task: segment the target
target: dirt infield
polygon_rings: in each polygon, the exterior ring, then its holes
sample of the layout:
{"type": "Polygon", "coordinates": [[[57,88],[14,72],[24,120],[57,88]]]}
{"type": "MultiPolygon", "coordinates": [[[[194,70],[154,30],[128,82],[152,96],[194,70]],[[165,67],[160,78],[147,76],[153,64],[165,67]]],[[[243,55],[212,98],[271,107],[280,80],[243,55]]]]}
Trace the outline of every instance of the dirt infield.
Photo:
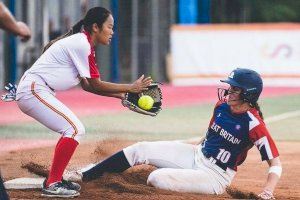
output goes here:
{"type": "MultiPolygon", "coordinates": [[[[231,195],[225,194],[218,196],[191,194],[176,193],[167,191],[158,190],[152,187],[146,185],[146,181],[148,174],[155,168],[153,167],[144,165],[132,168],[121,174],[108,174],[98,180],[88,183],[82,184],[81,196],[75,199],[120,199],[124,200],[129,199],[213,199],[232,199],[231,195]]],[[[280,152],[283,165],[283,174],[275,193],[276,199],[300,199],[300,185],[298,178],[300,175],[300,153],[299,142],[278,142],[277,144],[280,152]]],[[[20,166],[32,162],[45,166],[49,166],[52,156],[54,146],[36,149],[6,152],[1,154],[0,159],[2,175],[5,180],[20,177],[36,177],[20,166]]],[[[246,162],[240,167],[237,175],[232,185],[245,192],[250,192],[259,193],[266,179],[267,168],[267,164],[261,162],[258,151],[254,148],[250,151],[246,162]]],[[[109,155],[133,143],[132,141],[120,141],[116,139],[94,143],[84,144],[80,145],[71,161],[69,165],[69,169],[75,169],[104,158],[109,155]]],[[[28,191],[13,190],[8,192],[12,199],[45,199],[40,196],[40,191],[36,190],[26,190],[28,191]]]]}

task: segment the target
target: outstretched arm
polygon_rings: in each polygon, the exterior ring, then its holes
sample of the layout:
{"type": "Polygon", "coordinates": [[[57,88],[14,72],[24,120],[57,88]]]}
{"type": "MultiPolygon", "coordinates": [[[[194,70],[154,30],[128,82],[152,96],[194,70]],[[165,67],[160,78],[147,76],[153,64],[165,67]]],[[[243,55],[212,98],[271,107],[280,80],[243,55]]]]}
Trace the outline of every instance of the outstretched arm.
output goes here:
{"type": "Polygon", "coordinates": [[[21,37],[23,41],[24,41],[28,40],[31,36],[31,34],[30,30],[26,24],[25,23],[16,21],[14,17],[13,17],[11,13],[1,1],[0,3],[0,28],[4,29],[12,33],[21,37]]]}
{"type": "Polygon", "coordinates": [[[103,96],[112,97],[120,99],[124,99],[125,95],[125,93],[107,93],[100,91],[94,90],[92,86],[91,86],[87,80],[88,79],[83,78],[81,82],[81,86],[85,91],[95,94],[103,96]]]}
{"type": "Polygon", "coordinates": [[[269,165],[269,170],[266,184],[265,185],[263,192],[260,194],[258,195],[263,199],[273,199],[273,193],[278,182],[280,178],[282,170],[281,163],[279,157],[277,157],[273,159],[267,161],[269,165]]]}
{"type": "Polygon", "coordinates": [[[152,80],[150,77],[144,78],[143,74],[140,78],[131,84],[119,84],[102,81],[103,80],[92,78],[83,78],[81,82],[81,85],[84,90],[95,94],[123,99],[124,97],[124,93],[129,92],[135,93],[139,93],[148,89],[147,87],[151,84],[152,80]]]}

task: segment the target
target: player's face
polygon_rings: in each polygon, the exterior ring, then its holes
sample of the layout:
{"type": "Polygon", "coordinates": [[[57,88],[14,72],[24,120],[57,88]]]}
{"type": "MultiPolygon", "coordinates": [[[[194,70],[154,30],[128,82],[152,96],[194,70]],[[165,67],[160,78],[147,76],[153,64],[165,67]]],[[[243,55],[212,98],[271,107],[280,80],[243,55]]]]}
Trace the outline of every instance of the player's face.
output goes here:
{"type": "Polygon", "coordinates": [[[97,42],[98,44],[109,45],[111,41],[113,34],[114,20],[112,16],[113,15],[109,15],[109,16],[105,22],[103,24],[102,29],[100,29],[100,31],[96,33],[97,35],[97,42]]]}
{"type": "Polygon", "coordinates": [[[232,86],[231,85],[228,91],[228,93],[227,104],[231,106],[234,106],[242,104],[244,102],[240,99],[240,95],[242,91],[242,89],[238,87],[232,86]]]}

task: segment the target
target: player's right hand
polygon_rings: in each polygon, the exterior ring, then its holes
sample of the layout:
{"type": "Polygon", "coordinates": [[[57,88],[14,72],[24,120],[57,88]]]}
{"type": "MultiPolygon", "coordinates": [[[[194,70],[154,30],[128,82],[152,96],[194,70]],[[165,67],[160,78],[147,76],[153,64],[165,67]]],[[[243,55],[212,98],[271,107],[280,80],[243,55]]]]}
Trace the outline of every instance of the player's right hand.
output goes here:
{"type": "Polygon", "coordinates": [[[268,190],[264,190],[263,192],[258,195],[259,198],[264,200],[275,199],[275,197],[274,197],[272,192],[268,190]]]}
{"type": "Polygon", "coordinates": [[[149,89],[147,88],[152,82],[153,81],[151,77],[144,78],[144,75],[142,75],[139,79],[132,83],[130,88],[129,91],[129,92],[134,93],[140,93],[147,90],[149,89]]]}
{"type": "Polygon", "coordinates": [[[28,41],[31,37],[31,32],[28,26],[24,23],[20,21],[17,22],[17,23],[19,30],[19,34],[18,34],[20,37],[22,42],[24,42],[28,41]]]}

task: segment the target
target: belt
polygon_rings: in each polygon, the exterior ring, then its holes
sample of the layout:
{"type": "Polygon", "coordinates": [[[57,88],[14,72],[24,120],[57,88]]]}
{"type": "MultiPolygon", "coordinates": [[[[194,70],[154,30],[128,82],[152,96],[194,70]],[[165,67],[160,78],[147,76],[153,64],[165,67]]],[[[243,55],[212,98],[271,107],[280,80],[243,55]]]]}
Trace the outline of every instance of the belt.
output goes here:
{"type": "Polygon", "coordinates": [[[213,157],[208,153],[204,150],[203,149],[201,150],[204,156],[212,163],[216,165],[220,168],[225,171],[227,170],[227,165],[218,160],[213,157]]]}
{"type": "Polygon", "coordinates": [[[39,75],[37,74],[33,74],[29,72],[29,73],[23,75],[23,78],[20,80],[24,80],[26,77],[27,76],[37,77],[43,81],[48,88],[54,92],[55,92],[55,90],[49,86],[45,80],[39,75]]]}

